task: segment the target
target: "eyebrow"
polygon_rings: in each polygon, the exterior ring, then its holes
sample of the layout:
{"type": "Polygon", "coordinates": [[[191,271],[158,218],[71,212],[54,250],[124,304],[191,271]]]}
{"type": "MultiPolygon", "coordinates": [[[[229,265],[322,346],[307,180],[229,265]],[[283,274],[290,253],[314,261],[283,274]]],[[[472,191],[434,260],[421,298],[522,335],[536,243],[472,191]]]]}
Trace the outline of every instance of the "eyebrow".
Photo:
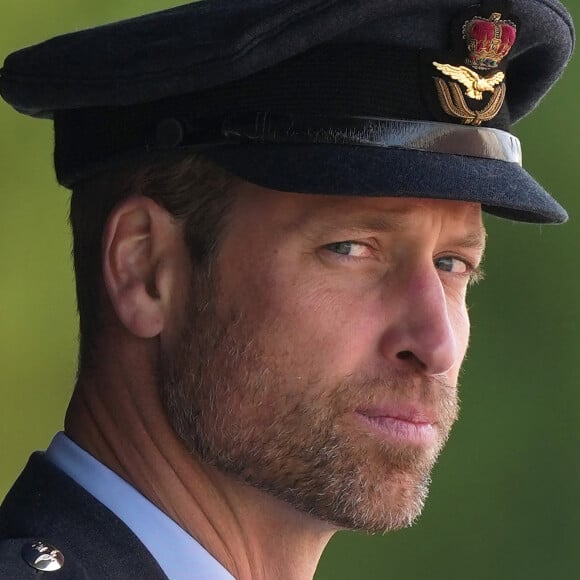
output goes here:
{"type": "Polygon", "coordinates": [[[294,230],[307,230],[309,236],[315,237],[339,229],[366,232],[392,232],[403,231],[408,225],[403,218],[407,211],[390,211],[387,213],[364,213],[335,215],[329,216],[311,215],[308,219],[295,221],[290,227],[294,230]]]}
{"type": "MultiPolygon", "coordinates": [[[[314,215],[305,220],[299,220],[289,226],[294,230],[308,230],[308,236],[313,238],[338,229],[344,228],[352,231],[389,233],[403,231],[409,228],[408,215],[413,211],[405,209],[393,210],[381,214],[369,213],[350,214],[338,216],[326,216],[314,215]]],[[[483,255],[486,245],[487,232],[482,224],[476,228],[456,238],[451,239],[450,244],[456,247],[479,250],[483,255]]]]}
{"type": "Polygon", "coordinates": [[[485,228],[482,226],[475,230],[470,232],[456,239],[451,239],[451,244],[463,248],[480,250],[482,254],[485,251],[487,235],[485,228]]]}

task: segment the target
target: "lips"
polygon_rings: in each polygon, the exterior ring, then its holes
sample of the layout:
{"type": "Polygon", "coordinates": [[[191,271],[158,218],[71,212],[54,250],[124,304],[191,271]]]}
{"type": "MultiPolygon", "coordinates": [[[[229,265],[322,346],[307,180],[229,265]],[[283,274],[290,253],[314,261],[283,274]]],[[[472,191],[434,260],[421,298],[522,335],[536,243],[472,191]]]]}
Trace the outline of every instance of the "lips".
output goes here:
{"type": "Polygon", "coordinates": [[[393,442],[398,442],[422,446],[432,445],[437,441],[438,435],[437,422],[432,414],[420,409],[412,407],[369,409],[358,409],[356,414],[364,424],[383,437],[393,442]]]}
{"type": "Polygon", "coordinates": [[[433,414],[415,407],[410,406],[408,407],[398,406],[400,407],[391,406],[393,407],[386,407],[366,409],[357,409],[357,412],[370,418],[390,418],[417,424],[435,424],[437,421],[433,414]]]}

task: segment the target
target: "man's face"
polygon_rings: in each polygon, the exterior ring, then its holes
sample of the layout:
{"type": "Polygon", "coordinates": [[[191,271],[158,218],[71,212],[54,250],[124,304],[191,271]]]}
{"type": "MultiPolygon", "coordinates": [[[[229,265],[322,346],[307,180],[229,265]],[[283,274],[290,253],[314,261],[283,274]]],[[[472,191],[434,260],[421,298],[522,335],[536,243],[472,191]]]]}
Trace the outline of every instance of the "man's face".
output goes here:
{"type": "Polygon", "coordinates": [[[479,204],[402,198],[360,198],[278,193],[244,183],[239,189],[210,278],[196,277],[181,338],[161,355],[160,380],[171,423],[189,448],[213,466],[337,527],[381,532],[411,524],[423,507],[431,470],[458,414],[457,377],[468,344],[469,324],[465,301],[467,285],[482,256],[484,239],[479,204]]]}

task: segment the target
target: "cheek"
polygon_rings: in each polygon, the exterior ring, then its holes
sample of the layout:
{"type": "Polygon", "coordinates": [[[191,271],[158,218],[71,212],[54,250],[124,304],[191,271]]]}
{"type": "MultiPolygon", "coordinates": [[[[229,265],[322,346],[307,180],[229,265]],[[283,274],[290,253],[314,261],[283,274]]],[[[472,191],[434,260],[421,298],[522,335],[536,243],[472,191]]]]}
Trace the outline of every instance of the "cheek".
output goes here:
{"type": "Polygon", "coordinates": [[[361,298],[329,285],[328,280],[315,276],[306,268],[293,268],[288,263],[286,269],[274,268],[264,260],[243,283],[241,279],[237,282],[239,291],[235,293],[235,307],[260,336],[262,347],[275,364],[294,364],[302,367],[297,374],[320,375],[340,376],[351,371],[362,357],[357,353],[368,346],[369,325],[365,323],[366,316],[362,311],[361,298]]]}
{"type": "Polygon", "coordinates": [[[286,287],[280,285],[270,296],[268,317],[272,322],[269,329],[275,329],[275,344],[290,354],[291,359],[314,380],[325,379],[341,379],[366,367],[373,359],[373,354],[377,349],[377,338],[380,334],[380,317],[377,302],[368,295],[364,296],[331,287],[324,281],[297,281],[286,287]]]}

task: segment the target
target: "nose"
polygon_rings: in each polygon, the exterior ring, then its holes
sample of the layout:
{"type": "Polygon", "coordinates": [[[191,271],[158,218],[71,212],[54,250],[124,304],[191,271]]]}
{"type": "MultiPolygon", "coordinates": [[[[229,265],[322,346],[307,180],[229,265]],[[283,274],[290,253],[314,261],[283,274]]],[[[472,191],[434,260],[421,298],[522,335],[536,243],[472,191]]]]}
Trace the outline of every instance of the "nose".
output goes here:
{"type": "MultiPolygon", "coordinates": [[[[389,313],[393,315],[388,317],[380,346],[382,356],[386,358],[391,366],[403,370],[413,370],[429,375],[440,375],[448,372],[461,356],[457,341],[458,325],[463,319],[468,326],[467,317],[455,315],[451,318],[449,301],[438,273],[433,269],[415,276],[400,286],[396,292],[398,299],[393,300],[392,293],[384,299],[390,302],[389,313]],[[397,305],[395,313],[393,306],[397,305]]],[[[454,303],[453,308],[460,307],[454,303]]]]}

